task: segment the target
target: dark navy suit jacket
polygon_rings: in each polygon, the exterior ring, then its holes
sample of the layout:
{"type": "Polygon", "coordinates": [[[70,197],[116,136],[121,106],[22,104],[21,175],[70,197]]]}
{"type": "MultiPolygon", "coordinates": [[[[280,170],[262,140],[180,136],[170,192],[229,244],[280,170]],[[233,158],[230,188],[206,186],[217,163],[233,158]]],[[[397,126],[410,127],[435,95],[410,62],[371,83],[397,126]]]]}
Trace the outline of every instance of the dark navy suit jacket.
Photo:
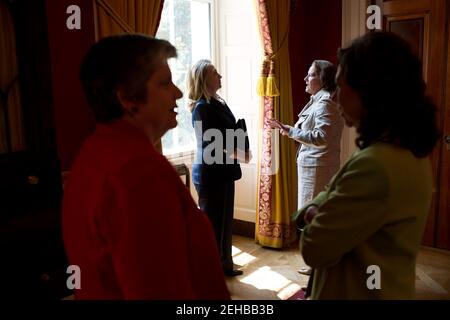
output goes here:
{"type": "Polygon", "coordinates": [[[211,97],[209,104],[205,99],[200,99],[196,104],[192,112],[192,125],[194,126],[197,143],[197,149],[192,172],[193,183],[202,185],[233,181],[240,179],[242,175],[240,165],[237,160],[231,159],[234,150],[226,147],[231,145],[236,147],[236,144],[230,140],[230,133],[227,140],[227,129],[236,129],[236,120],[233,114],[227,105],[211,97]],[[210,131],[212,138],[206,140],[204,134],[208,129],[217,129],[214,131],[210,131]],[[211,164],[204,160],[208,157],[217,160],[211,164]],[[221,144],[222,148],[212,148],[221,144]],[[212,142],[214,145],[209,146],[212,142]]]}

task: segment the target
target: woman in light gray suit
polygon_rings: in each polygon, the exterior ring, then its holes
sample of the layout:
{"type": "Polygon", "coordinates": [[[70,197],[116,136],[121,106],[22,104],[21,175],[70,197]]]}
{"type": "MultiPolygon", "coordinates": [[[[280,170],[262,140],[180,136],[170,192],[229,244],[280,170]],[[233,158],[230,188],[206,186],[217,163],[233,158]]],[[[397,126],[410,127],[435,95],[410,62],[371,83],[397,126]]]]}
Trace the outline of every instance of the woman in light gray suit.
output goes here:
{"type": "MultiPolygon", "coordinates": [[[[336,67],[330,62],[323,60],[315,60],[310,67],[307,75],[304,79],[306,84],[306,90],[311,96],[310,100],[299,114],[299,118],[293,127],[282,123],[275,119],[268,120],[269,125],[280,130],[280,133],[289,137],[300,143],[297,153],[298,183],[298,208],[301,208],[321,191],[322,191],[340,167],[340,141],[344,123],[340,115],[336,104],[332,101],[331,96],[335,89],[335,81],[336,67]]],[[[299,273],[310,274],[310,268],[299,269],[299,273]]]]}

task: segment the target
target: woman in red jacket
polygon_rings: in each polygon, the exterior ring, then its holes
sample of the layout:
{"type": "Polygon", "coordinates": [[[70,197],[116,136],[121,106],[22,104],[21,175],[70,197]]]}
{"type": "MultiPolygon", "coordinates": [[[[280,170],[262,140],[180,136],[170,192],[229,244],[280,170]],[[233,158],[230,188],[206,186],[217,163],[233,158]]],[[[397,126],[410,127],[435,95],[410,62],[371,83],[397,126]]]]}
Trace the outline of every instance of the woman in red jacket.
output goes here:
{"type": "Polygon", "coordinates": [[[63,227],[65,246],[70,263],[80,268],[80,285],[75,292],[76,299],[230,299],[222,271],[213,231],[207,217],[197,208],[189,193],[170,164],[153,146],[166,131],[176,126],[176,101],[183,95],[173,83],[167,59],[176,56],[176,50],[169,42],[142,35],[120,35],[102,39],[91,48],[82,64],[80,76],[88,102],[94,112],[97,123],[95,131],[84,143],[72,167],[63,202],[63,227]]]}

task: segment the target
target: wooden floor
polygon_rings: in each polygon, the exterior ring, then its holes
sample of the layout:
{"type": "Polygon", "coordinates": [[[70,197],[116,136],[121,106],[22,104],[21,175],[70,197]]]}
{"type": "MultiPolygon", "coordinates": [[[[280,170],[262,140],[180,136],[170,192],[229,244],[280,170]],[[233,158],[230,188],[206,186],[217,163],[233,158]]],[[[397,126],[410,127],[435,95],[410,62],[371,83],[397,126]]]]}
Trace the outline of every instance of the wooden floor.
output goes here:
{"type": "MultiPolygon", "coordinates": [[[[256,244],[253,239],[233,235],[233,255],[234,263],[244,271],[243,276],[227,278],[227,284],[233,299],[240,300],[286,300],[301,288],[307,284],[308,277],[300,274],[296,271],[301,267],[306,266],[298,250],[298,246],[294,246],[288,249],[279,250],[264,248],[256,244]]],[[[419,253],[416,271],[416,299],[450,299],[450,252],[422,247],[419,253]]]]}

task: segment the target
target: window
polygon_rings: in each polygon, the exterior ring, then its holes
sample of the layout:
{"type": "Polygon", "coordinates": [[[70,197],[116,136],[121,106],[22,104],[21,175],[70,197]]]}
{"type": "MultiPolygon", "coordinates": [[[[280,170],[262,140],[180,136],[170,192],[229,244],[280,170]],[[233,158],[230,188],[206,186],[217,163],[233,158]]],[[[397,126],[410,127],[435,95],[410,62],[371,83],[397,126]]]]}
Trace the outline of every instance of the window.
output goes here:
{"type": "Polygon", "coordinates": [[[213,37],[212,8],[213,0],[165,0],[160,23],[156,37],[168,40],[177,48],[178,58],[169,60],[174,83],[183,91],[183,98],[178,101],[178,126],[165,134],[162,139],[163,155],[173,155],[195,149],[195,137],[191,122],[191,114],[187,107],[188,101],[185,90],[185,78],[190,66],[200,59],[212,59],[212,49],[214,41],[213,37]]]}

